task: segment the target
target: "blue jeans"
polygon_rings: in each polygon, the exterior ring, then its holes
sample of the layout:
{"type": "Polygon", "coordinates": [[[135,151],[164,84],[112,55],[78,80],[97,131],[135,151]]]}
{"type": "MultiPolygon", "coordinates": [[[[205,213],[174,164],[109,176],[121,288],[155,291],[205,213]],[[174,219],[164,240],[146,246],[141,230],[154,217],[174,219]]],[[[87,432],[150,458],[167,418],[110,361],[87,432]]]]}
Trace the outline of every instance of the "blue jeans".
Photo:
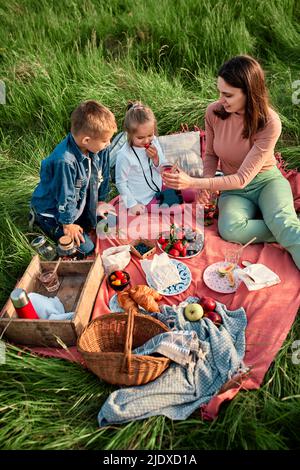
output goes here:
{"type": "MultiPolygon", "coordinates": [[[[39,226],[46,235],[50,238],[56,242],[58,241],[60,237],[64,235],[63,229],[62,225],[57,222],[55,218],[43,216],[39,214],[34,213],[35,218],[34,223],[39,226]]],[[[79,250],[86,255],[88,255],[92,253],[94,249],[94,244],[87,233],[85,231],[83,234],[85,241],[81,243],[77,250],[79,250]]],[[[85,228],[86,224],[85,218],[83,216],[78,219],[75,223],[85,228]]]]}

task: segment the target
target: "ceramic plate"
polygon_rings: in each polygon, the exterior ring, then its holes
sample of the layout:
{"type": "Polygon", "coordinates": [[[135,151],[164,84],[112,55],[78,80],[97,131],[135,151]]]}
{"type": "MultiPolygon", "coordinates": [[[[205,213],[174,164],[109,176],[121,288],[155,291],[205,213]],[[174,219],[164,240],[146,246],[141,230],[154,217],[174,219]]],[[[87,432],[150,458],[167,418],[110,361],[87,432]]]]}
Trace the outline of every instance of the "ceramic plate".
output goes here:
{"type": "MultiPolygon", "coordinates": [[[[180,257],[175,257],[171,255],[168,252],[168,256],[171,258],[176,259],[187,259],[192,258],[199,255],[203,249],[204,245],[204,237],[202,233],[198,230],[196,228],[196,230],[198,233],[200,238],[201,248],[195,254],[188,256],[183,257],[179,256],[180,257]]],[[[160,243],[159,243],[157,239],[156,242],[160,250],[164,253],[164,251],[162,248],[160,243]]],[[[166,231],[166,235],[168,236],[168,234],[166,231]]]]}
{"type": "MultiPolygon", "coordinates": [[[[124,309],[121,307],[120,306],[118,302],[117,294],[114,294],[110,299],[109,304],[109,308],[113,313],[120,312],[124,312],[124,309]]],[[[146,311],[141,307],[139,307],[139,308],[142,313],[146,311]]]]}
{"type": "Polygon", "coordinates": [[[233,287],[230,286],[227,276],[221,277],[218,273],[218,269],[221,267],[225,267],[228,263],[221,261],[208,266],[205,270],[203,274],[203,279],[206,285],[211,289],[217,292],[222,293],[232,293],[236,291],[242,281],[237,276],[235,273],[235,269],[233,272],[235,280],[235,286],[233,287]]]}
{"type": "MultiPolygon", "coordinates": [[[[180,294],[186,290],[187,290],[191,283],[192,278],[190,270],[185,264],[172,258],[171,262],[177,267],[179,275],[181,279],[179,283],[169,286],[168,288],[162,291],[158,291],[161,295],[166,296],[171,296],[180,294]]],[[[154,285],[152,283],[151,278],[147,275],[146,280],[149,286],[155,289],[154,285]]]]}

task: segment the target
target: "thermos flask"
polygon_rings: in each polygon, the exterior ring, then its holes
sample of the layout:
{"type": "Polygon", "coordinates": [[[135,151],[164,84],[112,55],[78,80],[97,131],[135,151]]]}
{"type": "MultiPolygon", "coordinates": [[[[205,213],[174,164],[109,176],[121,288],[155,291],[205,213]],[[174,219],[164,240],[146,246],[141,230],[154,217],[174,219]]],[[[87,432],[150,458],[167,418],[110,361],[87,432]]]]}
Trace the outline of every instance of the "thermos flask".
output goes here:
{"type": "Polygon", "coordinates": [[[10,298],[19,317],[25,319],[39,319],[39,318],[27,294],[25,290],[21,288],[16,288],[10,293],[10,298]]]}

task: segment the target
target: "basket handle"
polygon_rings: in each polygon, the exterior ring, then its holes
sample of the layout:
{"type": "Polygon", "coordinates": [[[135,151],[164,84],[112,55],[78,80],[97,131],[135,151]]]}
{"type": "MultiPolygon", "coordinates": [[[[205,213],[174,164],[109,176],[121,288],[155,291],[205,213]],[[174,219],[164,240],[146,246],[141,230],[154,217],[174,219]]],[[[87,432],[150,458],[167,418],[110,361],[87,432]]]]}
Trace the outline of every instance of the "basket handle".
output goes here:
{"type": "Polygon", "coordinates": [[[124,353],[123,370],[130,373],[132,347],[133,337],[134,317],[136,312],[138,311],[134,308],[129,308],[128,311],[127,326],[125,344],[124,353]]]}

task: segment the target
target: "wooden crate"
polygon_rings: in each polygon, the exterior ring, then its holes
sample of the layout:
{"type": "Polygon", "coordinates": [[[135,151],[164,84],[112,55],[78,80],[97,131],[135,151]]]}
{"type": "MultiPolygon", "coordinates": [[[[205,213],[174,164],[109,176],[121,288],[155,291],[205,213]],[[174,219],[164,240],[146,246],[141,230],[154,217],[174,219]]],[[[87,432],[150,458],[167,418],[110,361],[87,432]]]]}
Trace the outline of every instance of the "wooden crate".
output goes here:
{"type": "Polygon", "coordinates": [[[130,243],[131,248],[131,252],[136,256],[141,259],[144,259],[152,255],[156,252],[156,247],[154,242],[150,241],[147,239],[142,239],[140,238],[130,243]],[[135,246],[139,244],[140,243],[144,243],[148,248],[149,246],[149,251],[142,255],[135,249],[135,246]]]}
{"type": "Polygon", "coordinates": [[[49,297],[58,297],[63,304],[66,312],[75,311],[74,320],[30,320],[18,318],[10,298],[3,308],[0,315],[0,336],[5,329],[4,335],[7,339],[17,344],[36,346],[59,347],[76,345],[77,338],[88,323],[92,312],[97,293],[104,277],[104,272],[100,255],[94,260],[72,261],[61,261],[57,274],[61,282],[58,291],[51,293],[47,292],[37,277],[41,267],[45,271],[54,267],[57,262],[42,262],[37,254],[32,260],[16,287],[23,288],[29,293],[36,292],[49,297]]]}

